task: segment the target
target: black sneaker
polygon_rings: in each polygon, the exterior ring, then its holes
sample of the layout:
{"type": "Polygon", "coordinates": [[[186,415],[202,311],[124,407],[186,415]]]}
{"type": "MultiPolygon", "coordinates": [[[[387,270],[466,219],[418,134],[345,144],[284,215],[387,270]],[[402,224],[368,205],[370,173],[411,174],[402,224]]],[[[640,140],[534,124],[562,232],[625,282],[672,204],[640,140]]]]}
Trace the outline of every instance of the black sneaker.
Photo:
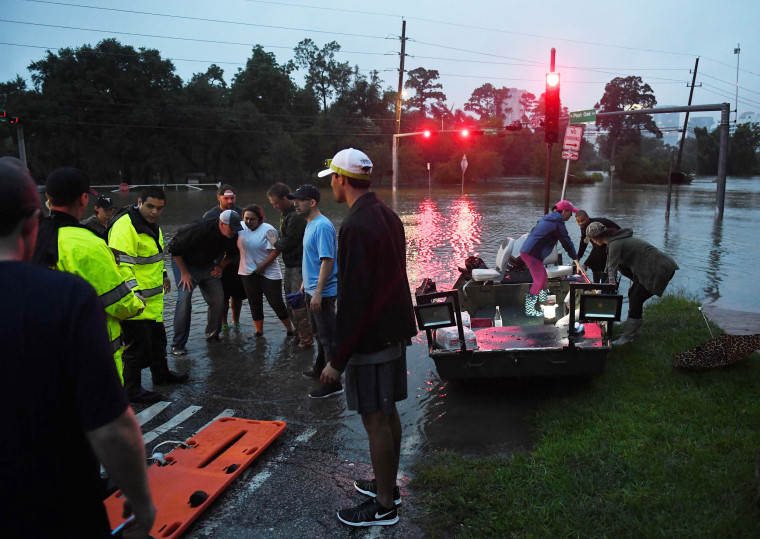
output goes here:
{"type": "Polygon", "coordinates": [[[380,525],[392,525],[398,522],[398,517],[397,510],[395,506],[389,509],[383,507],[373,498],[354,508],[348,508],[340,510],[337,514],[340,521],[350,526],[361,527],[380,525]]]}
{"type": "Polygon", "coordinates": [[[184,345],[179,345],[175,346],[171,346],[171,353],[174,355],[179,356],[183,356],[188,354],[188,352],[184,345]]]}
{"type": "Polygon", "coordinates": [[[187,382],[189,378],[189,373],[183,372],[185,373],[175,372],[167,369],[165,372],[157,374],[152,374],[152,379],[154,384],[175,384],[187,382]]]}
{"type": "Polygon", "coordinates": [[[302,376],[315,379],[321,377],[312,369],[308,369],[310,370],[302,371],[302,376]]]}
{"type": "MultiPolygon", "coordinates": [[[[376,478],[371,480],[357,480],[354,482],[354,486],[357,491],[367,496],[376,497],[377,495],[377,491],[376,478]]],[[[394,504],[398,506],[402,503],[399,486],[395,485],[393,491],[393,496],[394,504]]]]}
{"type": "Polygon", "coordinates": [[[318,388],[310,392],[309,395],[311,398],[318,399],[341,394],[344,390],[341,384],[337,383],[338,384],[323,384],[318,388]]]}
{"type": "Polygon", "coordinates": [[[157,392],[146,390],[141,387],[128,393],[128,398],[131,403],[152,404],[165,400],[165,397],[161,394],[157,392]]]}

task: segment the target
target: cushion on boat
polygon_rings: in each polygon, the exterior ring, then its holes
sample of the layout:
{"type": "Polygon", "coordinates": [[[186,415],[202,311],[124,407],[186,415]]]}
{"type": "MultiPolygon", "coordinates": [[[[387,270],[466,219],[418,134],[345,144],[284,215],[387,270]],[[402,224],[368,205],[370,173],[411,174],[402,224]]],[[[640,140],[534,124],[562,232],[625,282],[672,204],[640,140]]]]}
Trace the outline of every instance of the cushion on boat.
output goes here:
{"type": "Polygon", "coordinates": [[[505,274],[507,265],[514,248],[515,242],[513,238],[509,237],[502,241],[497,251],[495,263],[495,268],[491,269],[476,269],[472,270],[472,279],[476,281],[501,281],[505,274]]]}
{"type": "Polygon", "coordinates": [[[547,276],[548,278],[552,278],[568,276],[573,273],[573,265],[552,265],[550,266],[546,266],[547,276]]]}

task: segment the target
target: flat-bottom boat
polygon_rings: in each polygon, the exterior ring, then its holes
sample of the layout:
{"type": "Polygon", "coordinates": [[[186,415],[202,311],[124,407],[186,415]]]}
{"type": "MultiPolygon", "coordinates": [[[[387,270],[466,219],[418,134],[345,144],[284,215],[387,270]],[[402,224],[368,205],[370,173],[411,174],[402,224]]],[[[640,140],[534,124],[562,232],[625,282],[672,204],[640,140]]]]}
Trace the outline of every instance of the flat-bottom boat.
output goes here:
{"type": "Polygon", "coordinates": [[[463,273],[450,290],[438,292],[417,291],[415,309],[419,327],[426,331],[430,357],[434,360],[439,376],[445,380],[459,379],[563,376],[588,377],[603,373],[609,349],[613,323],[620,320],[622,297],[616,293],[617,284],[591,284],[582,276],[572,274],[573,266],[563,266],[556,250],[544,261],[549,278],[547,298],[556,298],[556,304],[548,301],[541,306],[545,316],[538,317],[525,315],[525,299],[532,282],[530,273],[520,267],[520,258],[511,256],[513,249],[516,254],[523,237],[516,241],[510,238],[503,241],[497,253],[495,268],[463,273]]]}

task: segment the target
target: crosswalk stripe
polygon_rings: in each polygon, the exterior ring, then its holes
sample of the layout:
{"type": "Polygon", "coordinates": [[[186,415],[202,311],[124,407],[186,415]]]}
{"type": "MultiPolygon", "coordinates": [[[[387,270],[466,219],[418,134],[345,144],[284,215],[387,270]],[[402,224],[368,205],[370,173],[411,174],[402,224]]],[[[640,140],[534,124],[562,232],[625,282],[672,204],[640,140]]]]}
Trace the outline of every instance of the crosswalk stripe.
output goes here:
{"type": "Polygon", "coordinates": [[[199,406],[190,406],[167,422],[153,430],[143,435],[144,443],[149,443],[155,439],[188,419],[202,408],[199,406]]]}
{"type": "Polygon", "coordinates": [[[168,401],[162,401],[157,403],[156,403],[137,414],[136,413],[136,417],[141,427],[143,425],[155,417],[172,403],[168,401]]]}

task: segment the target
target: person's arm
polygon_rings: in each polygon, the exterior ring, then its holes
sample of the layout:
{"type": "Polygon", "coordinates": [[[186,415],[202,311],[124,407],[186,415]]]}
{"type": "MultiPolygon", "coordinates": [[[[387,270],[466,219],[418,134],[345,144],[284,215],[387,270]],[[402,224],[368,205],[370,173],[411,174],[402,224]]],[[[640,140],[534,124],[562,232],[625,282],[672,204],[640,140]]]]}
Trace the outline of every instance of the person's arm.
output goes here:
{"type": "Polygon", "coordinates": [[[186,290],[190,290],[192,287],[192,277],[188,270],[186,265],[181,255],[173,255],[173,259],[177,266],[180,270],[181,276],[180,281],[176,283],[178,291],[183,289],[183,285],[186,290]]]}
{"type": "Polygon", "coordinates": [[[123,515],[124,519],[134,512],[135,519],[123,529],[123,538],[142,538],[148,535],[155,521],[156,510],[150,495],[146,470],[144,445],[140,428],[131,407],[127,407],[121,415],[109,423],[86,433],[89,442],[96,456],[105,469],[109,476],[123,493],[125,497],[123,515]]]}
{"type": "Polygon", "coordinates": [[[572,259],[577,269],[577,272],[580,273],[583,271],[580,266],[579,259],[573,244],[570,238],[564,223],[560,223],[557,228],[558,230],[560,242],[568,254],[572,259]]]}
{"type": "MultiPolygon", "coordinates": [[[[266,267],[270,264],[276,259],[280,252],[276,249],[270,249],[268,255],[261,263],[257,264],[257,266],[253,273],[261,274],[265,271],[266,267]]],[[[321,270],[320,272],[320,278],[321,276],[321,270]]]]}
{"type": "Polygon", "coordinates": [[[318,313],[321,309],[322,292],[330,276],[333,265],[333,258],[322,257],[321,260],[320,270],[317,284],[316,284],[315,289],[310,305],[311,312],[318,313]]]}
{"type": "Polygon", "coordinates": [[[302,244],[306,221],[294,211],[284,218],[282,234],[273,245],[280,253],[287,253],[298,248],[302,244]]]}

